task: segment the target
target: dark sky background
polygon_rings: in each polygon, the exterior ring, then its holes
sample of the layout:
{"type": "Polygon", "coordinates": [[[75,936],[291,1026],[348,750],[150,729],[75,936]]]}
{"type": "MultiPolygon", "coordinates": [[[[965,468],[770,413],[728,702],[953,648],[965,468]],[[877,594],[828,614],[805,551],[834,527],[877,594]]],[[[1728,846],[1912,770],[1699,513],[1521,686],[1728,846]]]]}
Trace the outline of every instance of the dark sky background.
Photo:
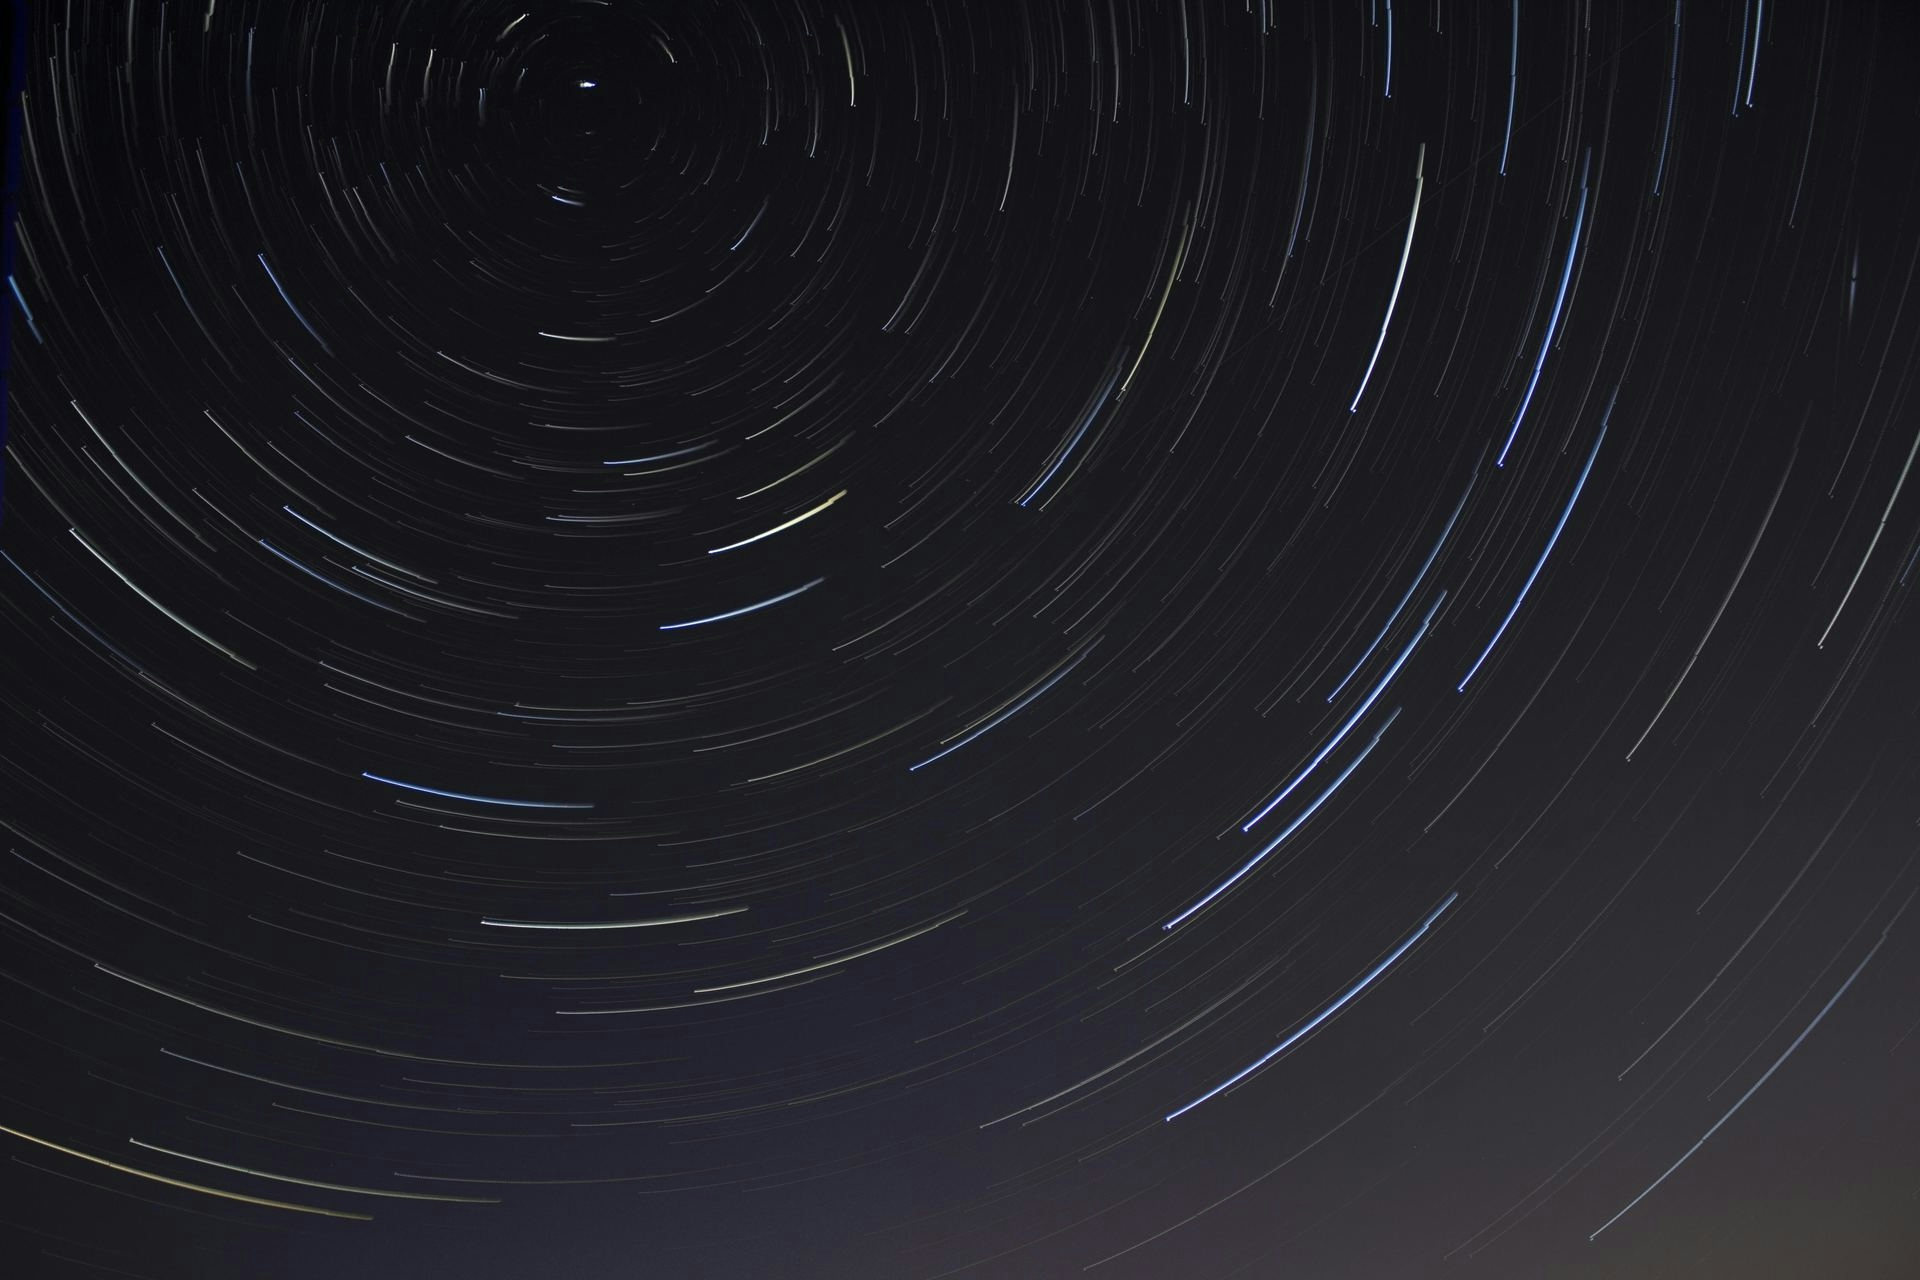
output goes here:
{"type": "Polygon", "coordinates": [[[1899,1277],[1920,1274],[1920,629],[1920,402],[1920,22],[1906,3],[1473,4],[1232,0],[393,0],[55,0],[31,14],[0,574],[0,1269],[22,1277],[1098,1277],[1899,1277]]]}

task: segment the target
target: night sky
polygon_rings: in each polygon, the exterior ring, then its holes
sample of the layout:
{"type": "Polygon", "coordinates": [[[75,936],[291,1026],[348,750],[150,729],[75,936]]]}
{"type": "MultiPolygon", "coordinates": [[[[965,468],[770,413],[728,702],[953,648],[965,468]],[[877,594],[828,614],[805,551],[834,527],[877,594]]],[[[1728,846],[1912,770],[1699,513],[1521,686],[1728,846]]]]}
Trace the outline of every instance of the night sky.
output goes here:
{"type": "Polygon", "coordinates": [[[1920,294],[1920,15],[1903,0],[1668,4],[1199,0],[39,0],[29,18],[14,251],[0,614],[0,1270],[17,1277],[601,1278],[1902,1277],[1920,1276],[1920,294]]]}

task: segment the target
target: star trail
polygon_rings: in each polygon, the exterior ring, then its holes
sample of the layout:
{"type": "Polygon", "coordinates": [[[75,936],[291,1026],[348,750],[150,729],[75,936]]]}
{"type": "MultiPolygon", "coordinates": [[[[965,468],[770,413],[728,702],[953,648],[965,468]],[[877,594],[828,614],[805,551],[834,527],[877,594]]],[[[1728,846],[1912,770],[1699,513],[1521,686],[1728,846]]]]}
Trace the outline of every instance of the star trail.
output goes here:
{"type": "Polygon", "coordinates": [[[0,1274],[24,1277],[796,1277],[1908,1277],[1920,1274],[1920,639],[1911,607],[1920,552],[1920,14],[1904,3],[1069,0],[38,0],[13,6],[0,622],[0,1274]]]}

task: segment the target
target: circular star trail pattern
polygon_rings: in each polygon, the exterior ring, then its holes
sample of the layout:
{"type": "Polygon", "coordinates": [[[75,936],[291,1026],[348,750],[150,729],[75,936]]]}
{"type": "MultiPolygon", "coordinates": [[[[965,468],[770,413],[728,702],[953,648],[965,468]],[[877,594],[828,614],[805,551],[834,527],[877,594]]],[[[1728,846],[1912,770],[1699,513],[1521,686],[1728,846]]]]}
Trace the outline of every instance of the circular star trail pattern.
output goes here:
{"type": "Polygon", "coordinates": [[[1902,5],[1305,5],[1252,0],[245,3],[33,5],[24,108],[4,525],[0,1118],[11,1273],[42,1276],[1000,1276],[1907,1274],[1916,1235],[1915,579],[1920,533],[1914,23],[1902,5]]]}

